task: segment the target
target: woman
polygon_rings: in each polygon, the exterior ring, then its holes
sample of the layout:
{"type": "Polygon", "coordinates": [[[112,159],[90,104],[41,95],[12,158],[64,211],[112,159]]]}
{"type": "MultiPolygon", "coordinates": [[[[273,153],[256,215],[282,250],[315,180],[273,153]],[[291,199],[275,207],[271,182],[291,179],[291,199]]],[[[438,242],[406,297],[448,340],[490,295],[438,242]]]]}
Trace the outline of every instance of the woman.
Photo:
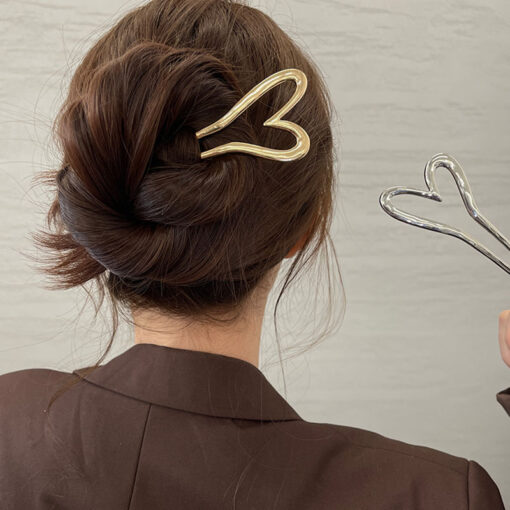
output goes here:
{"type": "MultiPolygon", "coordinates": [[[[73,76],[67,97],[56,119],[55,132],[62,151],[62,168],[40,176],[55,187],[55,200],[48,214],[48,227],[56,229],[33,237],[50,255],[44,270],[63,289],[95,281],[102,296],[111,297],[115,321],[119,310],[132,315],[136,344],[101,366],[112,342],[96,365],[67,372],[45,369],[20,370],[0,376],[0,493],[3,509],[143,510],[184,509],[504,509],[500,493],[492,478],[478,462],[348,426],[306,422],[273,388],[258,368],[261,327],[268,294],[284,259],[292,259],[282,292],[298,272],[326,246],[332,214],[334,185],[331,108],[327,90],[315,65],[266,14],[245,5],[225,0],[153,0],[127,14],[90,49],[73,76]],[[275,76],[285,78],[219,130],[207,130],[258,85],[275,76]],[[284,115],[295,127],[285,129],[276,113],[304,88],[306,76],[306,91],[284,115]],[[252,152],[240,150],[214,152],[232,141],[250,144],[252,152]],[[275,121],[273,127],[263,127],[270,116],[275,121]]],[[[510,365],[509,338],[502,313],[500,339],[503,358],[510,365]]],[[[510,413],[509,389],[497,396],[510,413]]]]}

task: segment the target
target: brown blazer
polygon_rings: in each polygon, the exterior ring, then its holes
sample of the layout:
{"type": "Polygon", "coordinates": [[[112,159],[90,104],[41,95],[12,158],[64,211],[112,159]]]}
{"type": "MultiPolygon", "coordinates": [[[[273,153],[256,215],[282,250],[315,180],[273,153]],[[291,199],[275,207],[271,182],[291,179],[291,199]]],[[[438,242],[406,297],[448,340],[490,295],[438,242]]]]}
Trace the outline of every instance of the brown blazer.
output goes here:
{"type": "MultiPolygon", "coordinates": [[[[254,365],[233,357],[148,344],[136,344],[100,367],[55,401],[48,412],[47,404],[54,391],[70,377],[75,378],[82,368],[70,373],[41,368],[20,370],[0,376],[0,506],[1,510],[217,510],[323,509],[368,510],[427,509],[442,510],[504,510],[499,490],[485,469],[474,461],[427,447],[409,444],[358,428],[303,420],[254,365]]],[[[510,388],[498,394],[498,400],[510,415],[510,388]]]]}

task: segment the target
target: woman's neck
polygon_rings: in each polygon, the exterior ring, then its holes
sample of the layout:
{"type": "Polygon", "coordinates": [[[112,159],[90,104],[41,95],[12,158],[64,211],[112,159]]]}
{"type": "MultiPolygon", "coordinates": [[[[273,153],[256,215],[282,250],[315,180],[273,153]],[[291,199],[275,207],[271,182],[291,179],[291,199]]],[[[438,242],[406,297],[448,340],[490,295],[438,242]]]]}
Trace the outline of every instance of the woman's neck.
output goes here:
{"type": "Polygon", "coordinates": [[[135,343],[149,343],[176,348],[209,352],[220,354],[245,360],[258,367],[259,359],[260,339],[263,314],[246,317],[232,325],[226,326],[214,326],[196,325],[172,319],[153,312],[144,311],[133,314],[135,339],[135,343]]]}
{"type": "Polygon", "coordinates": [[[261,331],[268,296],[280,268],[281,263],[269,271],[265,277],[253,291],[244,304],[239,318],[233,323],[226,326],[207,325],[180,320],[149,310],[143,310],[131,311],[135,324],[135,343],[148,343],[177,348],[209,352],[242,359],[258,367],[261,331]]]}

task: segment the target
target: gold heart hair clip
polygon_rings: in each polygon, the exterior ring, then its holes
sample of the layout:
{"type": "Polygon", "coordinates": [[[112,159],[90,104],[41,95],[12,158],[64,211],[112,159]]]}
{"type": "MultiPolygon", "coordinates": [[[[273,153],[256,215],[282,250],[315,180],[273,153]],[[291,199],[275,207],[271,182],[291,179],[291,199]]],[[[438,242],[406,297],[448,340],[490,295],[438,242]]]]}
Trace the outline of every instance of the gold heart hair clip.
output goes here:
{"type": "Polygon", "coordinates": [[[243,142],[230,142],[200,153],[202,159],[230,152],[242,152],[273,160],[284,161],[291,161],[302,158],[309,152],[310,142],[307,132],[300,126],[292,122],[280,119],[303,97],[307,87],[307,78],[304,72],[298,69],[290,68],[275,73],[269,76],[253,88],[244,96],[222,117],[212,124],[196,132],[197,139],[210,135],[224,128],[230,124],[242,113],[265,93],[283,81],[292,80],[296,83],[296,90],[288,102],[278,111],[263,123],[264,126],[279,128],[293,133],[296,138],[296,145],[289,149],[275,149],[243,142]]]}
{"type": "Polygon", "coordinates": [[[510,273],[510,267],[498,258],[495,254],[465,233],[451,226],[425,218],[419,217],[403,211],[395,207],[392,202],[393,197],[400,194],[410,194],[442,202],[435,179],[435,172],[437,168],[443,167],[447,168],[454,178],[465,206],[471,217],[500,241],[506,248],[510,250],[510,241],[486,218],[480,212],[475,202],[471,189],[464,172],[458,162],[452,157],[443,152],[432,157],[425,165],[424,176],[428,191],[402,187],[390,187],[380,195],[379,202],[384,211],[396,219],[415,226],[457,237],[477,250],[487,257],[508,273],[510,273]]]}

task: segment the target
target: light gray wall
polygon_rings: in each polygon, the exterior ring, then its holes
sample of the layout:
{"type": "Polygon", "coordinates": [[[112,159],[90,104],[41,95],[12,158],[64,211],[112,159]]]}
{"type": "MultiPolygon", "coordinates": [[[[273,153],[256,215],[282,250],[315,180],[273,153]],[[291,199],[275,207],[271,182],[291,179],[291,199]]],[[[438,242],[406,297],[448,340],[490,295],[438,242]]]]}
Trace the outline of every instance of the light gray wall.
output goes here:
{"type": "MultiPolygon", "coordinates": [[[[449,152],[463,165],[481,211],[504,233],[510,234],[510,217],[506,201],[510,188],[509,114],[510,44],[510,4],[501,0],[347,0],[269,0],[251,3],[269,13],[312,54],[326,77],[338,115],[336,130],[340,157],[338,202],[333,235],[348,303],[342,326],[314,349],[285,363],[287,398],[306,420],[342,424],[372,430],[393,438],[476,460],[483,465],[501,488],[506,505],[510,505],[510,420],[494,396],[510,384],[510,370],[500,359],[497,338],[498,312],[510,307],[510,278],[500,268],[458,239],[412,227],[388,217],[379,206],[378,196],[386,187],[398,185],[423,188],[423,166],[437,152],[449,152]]],[[[0,373],[33,366],[69,370],[96,360],[108,340],[101,322],[91,324],[91,308],[75,323],[86,294],[77,290],[53,292],[42,288],[42,278],[31,269],[20,253],[32,250],[27,233],[41,224],[46,197],[29,187],[32,173],[57,164],[55,152],[50,148],[49,127],[61,99],[62,84],[93,40],[128,9],[140,2],[62,0],[25,2],[0,0],[0,129],[1,213],[0,324],[2,331],[0,373]]],[[[510,255],[466,214],[450,174],[441,168],[437,181],[445,201],[438,203],[412,197],[399,197],[399,207],[463,228],[510,263],[510,255]]],[[[280,322],[286,347],[312,334],[310,315],[300,324],[310,288],[305,283],[295,286],[280,322]]],[[[280,392],[284,389],[278,366],[267,366],[274,342],[269,311],[264,330],[262,368],[280,392]]],[[[118,340],[112,356],[132,344],[127,328],[118,340]]],[[[320,298],[319,312],[327,305],[320,298]]]]}

